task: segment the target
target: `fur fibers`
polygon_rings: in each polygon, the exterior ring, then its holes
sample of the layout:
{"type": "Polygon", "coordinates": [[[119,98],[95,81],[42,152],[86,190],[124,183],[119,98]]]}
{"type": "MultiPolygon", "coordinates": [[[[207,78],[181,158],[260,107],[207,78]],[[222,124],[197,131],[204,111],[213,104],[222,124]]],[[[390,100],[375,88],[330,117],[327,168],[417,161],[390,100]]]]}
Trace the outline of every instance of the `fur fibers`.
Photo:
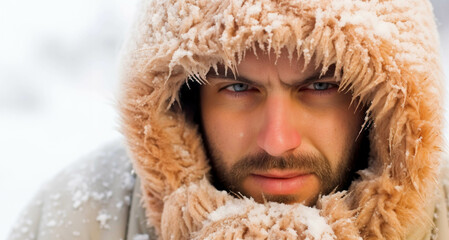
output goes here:
{"type": "Polygon", "coordinates": [[[360,172],[360,178],[352,184],[347,192],[337,192],[321,198],[316,207],[332,228],[334,236],[321,239],[405,239],[415,228],[429,228],[432,218],[424,211],[431,201],[437,182],[441,138],[441,69],[439,62],[437,34],[431,4],[426,0],[184,0],[142,0],[140,11],[124,56],[123,83],[125,87],[121,101],[123,128],[134,163],[134,167],[142,182],[143,203],[149,223],[155,227],[161,239],[236,239],[240,238],[265,239],[315,239],[305,231],[311,227],[297,219],[301,216],[285,214],[265,225],[255,222],[245,214],[214,221],[208,220],[211,213],[232,201],[238,201],[249,210],[261,207],[270,212],[271,203],[259,204],[250,199],[237,199],[214,188],[207,179],[210,168],[197,127],[187,121],[177,106],[179,88],[188,81],[188,75],[203,83],[210,68],[222,64],[233,70],[246,52],[260,48],[279,54],[283,48],[304,58],[307,64],[322,65],[324,71],[335,63],[337,80],[341,81],[341,89],[353,92],[353,103],[368,107],[365,123],[371,124],[370,139],[371,150],[368,168],[360,172]]]}

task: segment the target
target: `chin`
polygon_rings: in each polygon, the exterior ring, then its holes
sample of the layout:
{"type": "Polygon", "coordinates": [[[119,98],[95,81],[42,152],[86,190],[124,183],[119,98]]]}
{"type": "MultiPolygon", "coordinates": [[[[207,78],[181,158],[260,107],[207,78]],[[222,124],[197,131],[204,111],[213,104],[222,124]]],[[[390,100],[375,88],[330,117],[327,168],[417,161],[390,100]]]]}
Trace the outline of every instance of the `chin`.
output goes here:
{"type": "Polygon", "coordinates": [[[318,196],[306,198],[296,195],[275,195],[265,194],[260,197],[254,198],[256,202],[260,203],[273,202],[281,203],[286,204],[297,204],[297,203],[305,205],[310,207],[315,205],[317,200],[318,200],[318,196]]]}

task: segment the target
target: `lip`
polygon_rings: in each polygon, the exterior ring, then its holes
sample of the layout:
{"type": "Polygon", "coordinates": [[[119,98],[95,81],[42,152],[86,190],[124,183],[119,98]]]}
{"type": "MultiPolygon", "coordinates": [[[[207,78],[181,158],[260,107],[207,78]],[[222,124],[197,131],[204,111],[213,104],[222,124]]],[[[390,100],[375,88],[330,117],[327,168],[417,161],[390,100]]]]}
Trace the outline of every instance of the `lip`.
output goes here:
{"type": "Polygon", "coordinates": [[[252,174],[252,175],[259,176],[267,178],[272,178],[285,179],[297,177],[302,175],[306,175],[310,173],[304,171],[300,171],[294,170],[296,171],[288,170],[282,170],[272,169],[267,172],[263,172],[259,173],[257,172],[252,174]]]}
{"type": "Polygon", "coordinates": [[[313,173],[296,171],[269,170],[271,171],[260,173],[254,173],[250,175],[251,178],[256,185],[260,188],[261,192],[265,194],[276,195],[286,195],[297,194],[303,190],[307,184],[311,179],[313,177],[313,173]]]}

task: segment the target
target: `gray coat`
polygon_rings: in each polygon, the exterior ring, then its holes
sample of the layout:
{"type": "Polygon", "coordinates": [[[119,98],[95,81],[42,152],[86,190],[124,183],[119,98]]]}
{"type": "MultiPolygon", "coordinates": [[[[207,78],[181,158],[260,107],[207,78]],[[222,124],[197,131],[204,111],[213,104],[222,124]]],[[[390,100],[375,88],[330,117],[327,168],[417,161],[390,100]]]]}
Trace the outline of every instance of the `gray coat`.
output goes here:
{"type": "Polygon", "coordinates": [[[132,172],[132,167],[123,144],[117,142],[108,145],[96,152],[66,168],[44,187],[32,200],[26,209],[19,217],[8,239],[15,240],[37,239],[41,240],[66,239],[95,239],[120,240],[129,239],[134,240],[156,239],[152,228],[147,228],[144,211],[140,205],[139,181],[132,172]]]}

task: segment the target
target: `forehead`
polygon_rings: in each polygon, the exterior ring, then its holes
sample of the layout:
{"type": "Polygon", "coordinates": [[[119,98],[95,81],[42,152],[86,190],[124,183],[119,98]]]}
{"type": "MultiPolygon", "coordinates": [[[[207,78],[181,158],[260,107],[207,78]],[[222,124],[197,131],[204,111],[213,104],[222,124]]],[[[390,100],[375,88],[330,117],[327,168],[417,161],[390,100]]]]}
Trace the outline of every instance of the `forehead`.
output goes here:
{"type": "Polygon", "coordinates": [[[237,67],[237,74],[246,78],[263,84],[275,81],[280,81],[288,85],[294,85],[310,77],[320,73],[320,68],[316,68],[313,63],[305,66],[305,62],[303,58],[298,58],[296,52],[290,57],[287,51],[284,48],[278,56],[272,52],[268,53],[260,50],[254,51],[247,51],[245,56],[237,67]]]}

